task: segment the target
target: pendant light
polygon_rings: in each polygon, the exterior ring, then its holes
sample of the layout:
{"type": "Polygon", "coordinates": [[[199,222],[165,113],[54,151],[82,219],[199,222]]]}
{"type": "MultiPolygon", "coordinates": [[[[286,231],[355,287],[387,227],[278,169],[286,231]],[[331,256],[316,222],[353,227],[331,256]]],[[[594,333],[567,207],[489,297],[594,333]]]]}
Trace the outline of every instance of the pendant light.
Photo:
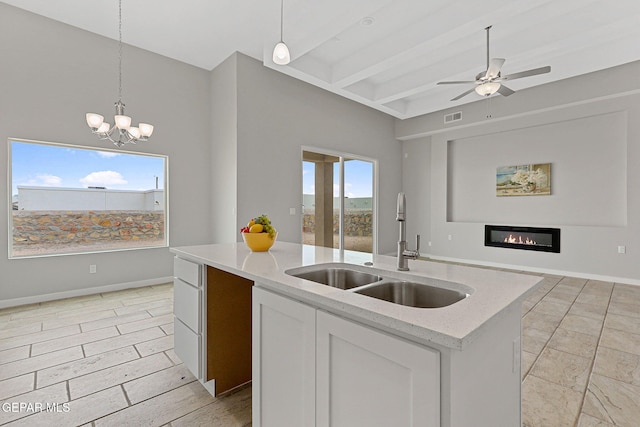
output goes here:
{"type": "Polygon", "coordinates": [[[114,127],[104,121],[104,116],[94,113],[86,113],[86,121],[93,133],[97,135],[99,139],[112,141],[117,147],[121,147],[125,144],[130,143],[134,144],[139,141],[147,141],[153,132],[154,127],[146,123],[139,123],[138,127],[131,126],[131,117],[125,115],[124,110],[125,104],[121,102],[122,86],[122,0],[119,1],[119,79],[118,100],[115,104],[116,113],[114,117],[114,127]]]}
{"type": "Polygon", "coordinates": [[[281,0],[281,33],[280,42],[275,45],[273,52],[273,63],[280,65],[285,65],[289,64],[290,60],[290,54],[289,50],[287,46],[283,40],[283,4],[284,0],[281,0]]]}

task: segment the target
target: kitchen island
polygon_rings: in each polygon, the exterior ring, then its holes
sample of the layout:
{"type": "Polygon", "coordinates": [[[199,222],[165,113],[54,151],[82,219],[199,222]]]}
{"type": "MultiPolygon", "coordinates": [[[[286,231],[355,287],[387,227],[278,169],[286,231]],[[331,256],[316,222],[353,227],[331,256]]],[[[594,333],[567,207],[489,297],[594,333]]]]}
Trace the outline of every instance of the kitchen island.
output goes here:
{"type": "Polygon", "coordinates": [[[225,381],[210,372],[212,353],[229,345],[234,348],[230,354],[222,355],[224,371],[236,369],[238,364],[251,364],[251,372],[237,377],[236,383],[253,380],[253,426],[421,425],[450,427],[520,425],[520,366],[521,302],[542,282],[540,277],[426,261],[411,261],[409,275],[396,271],[396,258],[277,241],[269,252],[253,253],[242,243],[206,245],[172,248],[175,255],[176,305],[175,352],[213,394],[224,392],[216,387],[216,382],[225,381]],[[289,275],[285,272],[299,267],[329,263],[346,265],[396,280],[411,278],[467,294],[467,298],[440,309],[408,307],[289,275]],[[233,329],[225,341],[213,342],[229,328],[233,329]],[[246,361],[247,351],[254,356],[246,361]]]}

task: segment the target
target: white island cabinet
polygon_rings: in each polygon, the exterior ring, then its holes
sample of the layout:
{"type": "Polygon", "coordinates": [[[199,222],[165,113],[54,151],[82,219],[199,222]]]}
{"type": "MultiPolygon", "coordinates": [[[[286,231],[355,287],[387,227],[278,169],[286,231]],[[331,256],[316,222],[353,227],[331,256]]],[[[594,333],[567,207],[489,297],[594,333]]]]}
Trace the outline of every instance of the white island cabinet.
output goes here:
{"type": "Polygon", "coordinates": [[[406,341],[376,330],[322,311],[255,286],[253,292],[253,397],[254,426],[316,426],[320,427],[387,426],[414,426],[436,427],[440,425],[440,371],[438,351],[406,341]]]}
{"type": "Polygon", "coordinates": [[[203,270],[201,265],[179,258],[174,258],[174,351],[196,378],[202,378],[201,356],[202,352],[202,316],[203,270]]]}
{"type": "Polygon", "coordinates": [[[316,357],[316,310],[309,306],[261,289],[253,287],[253,333],[252,408],[253,426],[291,426],[308,427],[315,426],[315,399],[316,377],[315,373],[316,357]]]}
{"type": "MultiPolygon", "coordinates": [[[[200,300],[200,326],[188,319],[189,314],[176,312],[176,316],[190,339],[179,345],[200,347],[198,362],[188,362],[200,366],[200,379],[206,385],[215,381],[217,392],[252,380],[253,426],[258,427],[377,427],[517,427],[521,425],[521,383],[520,350],[522,301],[542,283],[541,277],[422,261],[411,262],[409,273],[396,272],[396,258],[281,242],[276,242],[269,252],[253,253],[241,243],[218,244],[171,248],[177,257],[199,265],[201,286],[197,294],[177,280],[176,299],[200,300]],[[327,268],[334,263],[349,264],[353,268],[396,280],[418,281],[467,293],[467,297],[450,305],[438,308],[419,308],[400,305],[290,275],[286,272],[297,267],[324,264],[318,268],[327,268]],[[249,362],[249,376],[242,369],[232,378],[227,378],[236,368],[245,366],[249,362]],[[217,388],[223,381],[230,386],[217,388]]],[[[179,357],[190,358],[191,350],[175,350],[179,357]]],[[[176,326],[176,346],[179,333],[176,326]]]]}

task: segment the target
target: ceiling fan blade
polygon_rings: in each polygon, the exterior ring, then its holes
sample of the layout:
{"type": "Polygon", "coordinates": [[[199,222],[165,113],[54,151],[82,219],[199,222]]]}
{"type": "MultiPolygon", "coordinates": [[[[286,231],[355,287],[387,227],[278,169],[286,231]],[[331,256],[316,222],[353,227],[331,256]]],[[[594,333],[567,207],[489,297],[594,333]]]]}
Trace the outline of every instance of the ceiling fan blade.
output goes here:
{"type": "Polygon", "coordinates": [[[486,73],[484,78],[489,79],[497,77],[506,59],[502,58],[493,58],[490,62],[486,73]]]}
{"type": "Polygon", "coordinates": [[[507,75],[500,78],[503,80],[512,80],[525,77],[542,74],[549,73],[551,69],[550,65],[549,66],[542,67],[525,71],[520,72],[507,75]]]}
{"type": "Polygon", "coordinates": [[[516,92],[515,91],[501,84],[499,90],[498,88],[498,93],[499,93],[503,96],[507,96],[511,95],[516,92]]]}
{"type": "Polygon", "coordinates": [[[456,84],[474,84],[477,82],[473,81],[444,81],[442,82],[438,82],[437,85],[456,84]]]}
{"type": "Polygon", "coordinates": [[[465,96],[475,91],[475,88],[473,88],[468,90],[463,93],[452,99],[451,100],[451,101],[455,101],[460,99],[465,96]]]}

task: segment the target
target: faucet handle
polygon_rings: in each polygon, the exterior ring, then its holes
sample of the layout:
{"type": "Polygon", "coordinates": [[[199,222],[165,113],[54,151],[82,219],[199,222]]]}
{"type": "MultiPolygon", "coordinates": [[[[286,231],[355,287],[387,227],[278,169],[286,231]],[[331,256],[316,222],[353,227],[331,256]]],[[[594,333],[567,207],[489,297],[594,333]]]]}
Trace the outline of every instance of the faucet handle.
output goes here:
{"type": "MultiPolygon", "coordinates": [[[[418,233],[416,236],[416,251],[418,254],[420,247],[420,236],[418,233]]],[[[419,254],[418,255],[419,257],[419,254]]]]}

